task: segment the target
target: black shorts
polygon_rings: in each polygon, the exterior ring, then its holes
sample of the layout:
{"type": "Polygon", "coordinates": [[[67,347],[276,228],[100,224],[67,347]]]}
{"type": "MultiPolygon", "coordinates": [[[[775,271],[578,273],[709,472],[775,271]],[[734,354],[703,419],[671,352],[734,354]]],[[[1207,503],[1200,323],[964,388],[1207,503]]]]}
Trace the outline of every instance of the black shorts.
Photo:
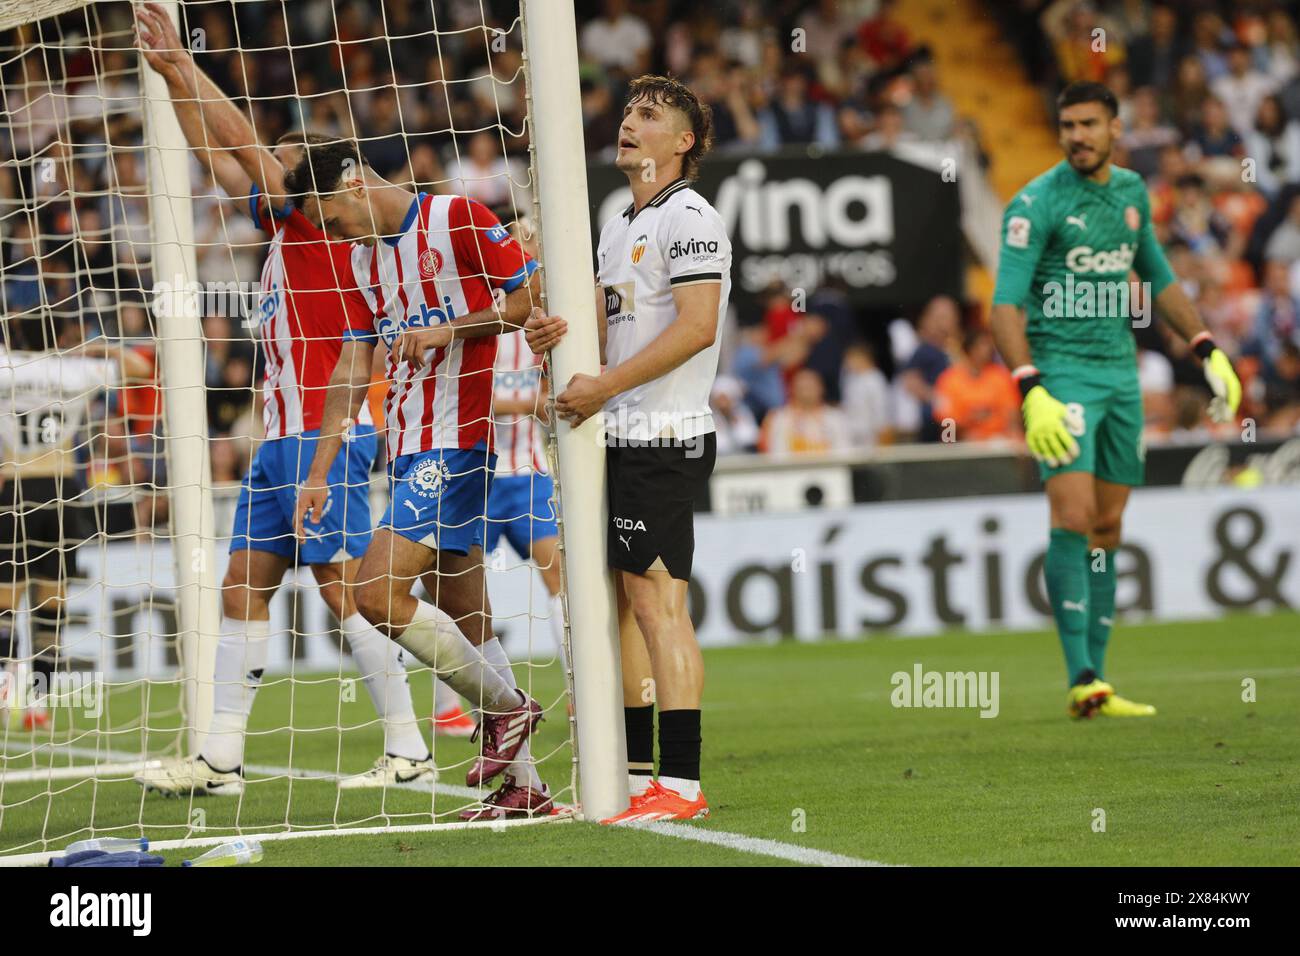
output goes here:
{"type": "Polygon", "coordinates": [[[609,511],[607,554],[610,568],[643,575],[659,558],[673,579],[690,580],[694,547],[693,515],[695,502],[703,496],[716,461],[716,435],[711,433],[683,442],[636,443],[623,440],[607,447],[607,492],[609,511]]]}
{"type": "Polygon", "coordinates": [[[83,483],[73,476],[24,477],[9,477],[0,491],[0,586],[35,580],[54,582],[65,581],[78,575],[74,548],[98,532],[93,507],[87,500],[83,483]]]}

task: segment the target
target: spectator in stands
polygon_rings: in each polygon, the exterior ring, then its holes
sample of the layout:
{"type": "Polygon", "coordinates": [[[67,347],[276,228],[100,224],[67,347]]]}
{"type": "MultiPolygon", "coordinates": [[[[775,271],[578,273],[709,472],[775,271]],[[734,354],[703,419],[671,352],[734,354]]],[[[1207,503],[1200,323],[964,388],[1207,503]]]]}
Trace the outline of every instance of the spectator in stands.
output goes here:
{"type": "Polygon", "coordinates": [[[721,455],[753,452],[757,450],[761,431],[751,410],[744,401],[744,387],[740,381],[728,375],[719,375],[715,380],[710,399],[710,405],[717,437],[717,453],[721,455]]]}
{"type": "Polygon", "coordinates": [[[791,64],[783,68],[777,94],[759,114],[760,142],[763,149],[775,149],[785,146],[809,144],[814,143],[826,148],[832,148],[838,144],[839,136],[834,112],[828,104],[812,100],[809,95],[809,83],[807,74],[802,66],[791,64]]]}
{"type": "Polygon", "coordinates": [[[224,436],[209,442],[210,463],[213,483],[217,485],[230,485],[239,483],[243,473],[240,462],[236,440],[224,436]]]}
{"type": "Polygon", "coordinates": [[[608,69],[620,71],[625,77],[634,77],[648,71],[653,43],[653,34],[643,19],[629,12],[626,0],[603,0],[601,15],[587,22],[580,31],[580,47],[583,58],[600,64],[608,69]]]}
{"type": "MultiPolygon", "coordinates": [[[[532,201],[527,196],[528,173],[519,161],[504,155],[499,130],[477,132],[470,138],[466,152],[450,162],[447,168],[449,192],[476,200],[491,208],[502,207],[510,209],[512,205],[522,211],[528,211],[532,201]]],[[[513,219],[514,215],[508,215],[503,221],[513,219]]]]}
{"type": "Polygon", "coordinates": [[[1257,186],[1270,199],[1275,198],[1283,186],[1300,182],[1300,122],[1288,118],[1283,111],[1280,99],[1274,94],[1263,98],[1256,113],[1254,128],[1246,134],[1246,154],[1253,162],[1257,186]]]}
{"type": "Polygon", "coordinates": [[[1197,255],[1218,255],[1228,237],[1229,227],[1213,206],[1204,178],[1197,174],[1193,173],[1182,177],[1176,184],[1175,207],[1171,224],[1171,235],[1181,240],[1197,255]]]}
{"type": "Polygon", "coordinates": [[[826,403],[821,377],[809,369],[802,369],[795,373],[791,386],[790,403],[769,413],[763,423],[761,448],[771,454],[827,453],[847,450],[851,446],[848,419],[842,411],[826,403]]]}
{"type": "Polygon", "coordinates": [[[888,444],[892,439],[892,419],[888,382],[876,363],[874,352],[867,342],[859,340],[851,344],[845,353],[841,385],[841,408],[848,418],[850,440],[854,448],[870,450],[880,444],[888,444]]]}
{"type": "Polygon", "coordinates": [[[1138,377],[1143,402],[1145,430],[1161,434],[1169,432],[1174,423],[1174,377],[1173,366],[1163,354],[1154,349],[1140,347],[1138,351],[1138,377]]]}
{"type": "Polygon", "coordinates": [[[1203,104],[1210,94],[1203,64],[1197,56],[1189,54],[1180,62],[1176,78],[1172,87],[1168,89],[1168,100],[1164,108],[1164,114],[1183,131],[1190,130],[1197,122],[1201,115],[1203,104]]]}
{"type": "Polygon", "coordinates": [[[1121,32],[1113,23],[1100,17],[1094,4],[1085,0],[1059,0],[1049,5],[1042,18],[1043,28],[1052,41],[1062,84],[1077,81],[1105,82],[1110,67],[1124,63],[1126,56],[1121,32]],[[1104,31],[1105,43],[1097,43],[1096,30],[1104,31]]]}
{"type": "Polygon", "coordinates": [[[41,276],[31,221],[25,217],[18,219],[12,235],[4,244],[3,269],[4,273],[3,294],[3,307],[6,315],[35,309],[41,304],[42,298],[41,276]]]}
{"type": "Polygon", "coordinates": [[[837,0],[816,0],[797,16],[797,27],[803,31],[805,42],[805,52],[815,61],[833,60],[838,57],[846,41],[853,41],[859,25],[859,18],[855,16],[849,5],[837,0]]]}
{"type": "Polygon", "coordinates": [[[609,154],[616,152],[618,134],[621,118],[617,113],[611,91],[608,83],[584,79],[580,85],[581,91],[584,137],[587,153],[592,154],[609,154]]]}
{"type": "Polygon", "coordinates": [[[740,327],[737,346],[732,356],[730,373],[740,381],[744,388],[744,399],[756,419],[761,421],[770,410],[785,403],[785,393],[781,346],[770,342],[766,329],[761,324],[740,327]]]}
{"type": "Polygon", "coordinates": [[[703,102],[709,105],[712,112],[714,146],[716,150],[751,149],[758,146],[761,136],[761,127],[746,95],[747,77],[745,69],[737,63],[725,63],[717,53],[707,53],[694,62],[695,73],[689,85],[703,102]]]}
{"type": "Polygon", "coordinates": [[[957,302],[946,296],[937,296],[927,304],[917,324],[918,345],[900,374],[900,383],[905,391],[920,404],[920,433],[918,437],[922,441],[937,441],[941,435],[933,414],[934,387],[940,376],[951,364],[950,354],[953,350],[960,323],[957,302]]]}
{"type": "Polygon", "coordinates": [[[1223,102],[1216,97],[1206,97],[1202,105],[1200,122],[1194,127],[1190,138],[1191,142],[1197,149],[1201,158],[1227,157],[1240,158],[1244,153],[1244,146],[1242,138],[1230,123],[1228,114],[1223,102]]]}
{"type": "Polygon", "coordinates": [[[771,55],[771,45],[765,41],[765,34],[770,33],[771,27],[763,17],[760,4],[754,0],[741,0],[731,5],[732,15],[725,18],[725,24],[718,35],[718,47],[723,56],[755,71],[763,71],[766,66],[765,59],[771,55]]]}
{"type": "Polygon", "coordinates": [[[954,112],[951,102],[939,90],[935,67],[931,57],[917,57],[911,69],[912,95],[903,107],[902,116],[904,127],[919,140],[930,142],[947,140],[953,133],[954,112]]]}
{"type": "Polygon", "coordinates": [[[1265,250],[1266,259],[1280,260],[1289,264],[1300,260],[1300,193],[1291,197],[1286,217],[1269,238],[1265,250]]]}
{"type": "Polygon", "coordinates": [[[1179,63],[1185,51],[1185,46],[1178,33],[1177,15],[1169,5],[1162,3],[1152,7],[1149,19],[1149,32],[1131,41],[1127,60],[1135,87],[1149,86],[1157,89],[1167,89],[1175,78],[1179,63]]]}
{"type": "Polygon", "coordinates": [[[1177,147],[1180,142],[1180,136],[1177,129],[1163,121],[1160,111],[1159,96],[1154,88],[1142,87],[1135,91],[1132,98],[1133,108],[1133,122],[1126,127],[1121,141],[1128,151],[1130,162],[1128,166],[1148,180],[1159,171],[1161,151],[1171,146],[1177,147]]]}
{"type": "Polygon", "coordinates": [[[1211,90],[1226,109],[1227,119],[1241,138],[1245,138],[1253,128],[1260,104],[1265,97],[1274,93],[1278,85],[1276,80],[1254,67],[1250,49],[1244,43],[1235,42],[1228,52],[1228,72],[1212,83],[1211,90]]]}
{"type": "Polygon", "coordinates": [[[821,375],[827,399],[833,405],[841,401],[840,385],[846,350],[859,333],[859,322],[849,300],[846,288],[840,279],[828,279],[824,285],[809,296],[806,306],[808,310],[807,320],[799,331],[808,341],[808,352],[803,364],[821,375]]]}
{"type": "Polygon", "coordinates": [[[897,0],[879,0],[875,15],[862,23],[857,31],[858,41],[871,61],[883,72],[899,69],[913,49],[913,43],[906,29],[892,13],[897,0]]]}
{"type": "Polygon", "coordinates": [[[1300,429],[1300,344],[1293,341],[1284,344],[1279,353],[1274,376],[1265,383],[1265,403],[1268,413],[1266,427],[1294,432],[1300,429]]]}
{"type": "MultiPolygon", "coordinates": [[[[357,117],[362,133],[361,144],[365,156],[377,173],[385,177],[390,177],[408,163],[407,141],[398,104],[397,91],[390,89],[382,89],[375,92],[370,98],[367,112],[357,117]]],[[[391,76],[383,80],[381,84],[393,83],[391,76]]]]}
{"type": "MultiPolygon", "coordinates": [[[[1243,346],[1243,354],[1259,359],[1261,372],[1266,383],[1277,378],[1279,357],[1287,343],[1300,345],[1300,301],[1291,288],[1289,262],[1279,259],[1270,259],[1265,267],[1263,288],[1253,326],[1243,346]]],[[[1300,208],[1300,196],[1293,203],[1293,210],[1300,208]]]]}
{"type": "Polygon", "coordinates": [[[877,112],[875,128],[857,143],[858,147],[865,151],[875,151],[888,152],[903,143],[916,141],[917,136],[906,128],[903,111],[894,103],[884,103],[877,112]]]}
{"type": "Polygon", "coordinates": [[[1265,43],[1255,50],[1263,59],[1262,67],[1282,88],[1300,74],[1300,40],[1297,36],[1297,27],[1291,16],[1280,5],[1268,11],[1265,43]]]}
{"type": "Polygon", "coordinates": [[[933,390],[932,415],[944,432],[949,421],[956,427],[956,439],[966,441],[984,441],[999,438],[1008,438],[1018,433],[1021,398],[1018,389],[1008,370],[997,359],[992,337],[986,329],[972,329],[964,336],[962,356],[939,375],[933,390]]]}
{"type": "Polygon", "coordinates": [[[1207,9],[1197,13],[1193,19],[1192,32],[1193,55],[1199,60],[1208,83],[1212,83],[1229,71],[1224,50],[1234,42],[1233,35],[1217,12],[1207,9]]]}

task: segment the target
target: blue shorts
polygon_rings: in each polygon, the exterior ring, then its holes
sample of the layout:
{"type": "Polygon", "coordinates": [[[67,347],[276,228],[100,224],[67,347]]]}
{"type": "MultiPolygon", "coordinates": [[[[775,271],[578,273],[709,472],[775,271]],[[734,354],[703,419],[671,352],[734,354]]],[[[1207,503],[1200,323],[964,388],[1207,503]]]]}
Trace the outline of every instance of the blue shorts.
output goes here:
{"type": "Polygon", "coordinates": [[[473,547],[483,545],[483,526],[497,455],[489,453],[483,443],[469,449],[444,448],[398,457],[390,466],[390,502],[379,525],[431,549],[467,555],[473,547]]]}
{"type": "Polygon", "coordinates": [[[328,476],[330,495],[320,524],[305,523],[306,539],[300,543],[296,538],[293,525],[299,485],[308,475],[319,435],[318,430],[267,441],[259,447],[250,468],[241,485],[230,546],[231,552],[246,549],[271,552],[307,564],[333,563],[361,556],[369,544],[372,526],[369,493],[369,474],[378,447],[374,426],[358,424],[332,464],[328,476]]]}
{"type": "Polygon", "coordinates": [[[554,481],[550,475],[533,473],[495,478],[490,491],[484,549],[487,553],[495,551],[503,534],[516,553],[525,559],[531,555],[533,542],[557,536],[558,527],[552,499],[554,492],[554,481]]]}

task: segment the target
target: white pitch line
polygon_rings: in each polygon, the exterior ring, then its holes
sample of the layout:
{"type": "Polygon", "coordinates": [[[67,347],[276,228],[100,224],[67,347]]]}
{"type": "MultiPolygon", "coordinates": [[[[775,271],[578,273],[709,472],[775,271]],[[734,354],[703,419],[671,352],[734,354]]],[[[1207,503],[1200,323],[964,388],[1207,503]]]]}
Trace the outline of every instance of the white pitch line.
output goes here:
{"type": "Polygon", "coordinates": [[[832,867],[886,867],[892,864],[852,857],[827,851],[813,849],[773,840],[757,838],[735,833],[708,829],[706,825],[692,826],[680,823],[654,822],[629,825],[628,829],[646,830],[661,836],[690,840],[722,847],[744,853],[766,856],[811,866],[832,867]]]}
{"type": "MultiPolygon", "coordinates": [[[[656,822],[632,825],[628,827],[662,836],[696,841],[754,855],[765,856],[805,865],[828,867],[884,867],[890,864],[729,832],[678,823],[656,822]]],[[[500,821],[492,823],[439,823],[393,827],[345,828],[317,831],[293,831],[263,834],[248,834],[246,838],[260,840],[277,840],[319,836],[438,832],[448,829],[472,829],[503,826],[500,821]]],[[[245,770],[265,776],[319,779],[340,777],[333,771],[248,764],[245,770]]],[[[420,782],[392,788],[415,791],[435,789],[447,795],[477,799],[482,797],[483,791],[458,785],[420,782]]],[[[90,748],[68,747],[59,749],[59,753],[93,759],[138,760],[142,755],[127,752],[90,748]]],[[[215,845],[238,837],[227,835],[221,837],[183,840],[174,840],[151,843],[151,847],[162,849],[215,845]]],[[[0,865],[43,865],[53,853],[35,853],[17,857],[0,857],[0,865]]],[[[511,821],[510,825],[546,822],[554,817],[539,820],[511,821]]]]}

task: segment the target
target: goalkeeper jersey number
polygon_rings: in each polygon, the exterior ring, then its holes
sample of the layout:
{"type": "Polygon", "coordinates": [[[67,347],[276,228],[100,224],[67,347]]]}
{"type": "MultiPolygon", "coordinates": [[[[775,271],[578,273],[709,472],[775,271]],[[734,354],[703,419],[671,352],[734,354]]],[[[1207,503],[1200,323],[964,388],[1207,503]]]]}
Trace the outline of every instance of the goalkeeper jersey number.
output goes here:
{"type": "Polygon", "coordinates": [[[1139,174],[1113,166],[1108,183],[1100,184],[1081,176],[1064,160],[1028,184],[1008,205],[1002,221],[1000,260],[993,302],[1026,308],[1026,331],[1032,357],[1037,364],[1055,359],[1134,364],[1135,346],[1131,330],[1137,304],[1128,278],[1134,270],[1145,285],[1144,313],[1174,278],[1152,227],[1147,190],[1139,174]]]}

